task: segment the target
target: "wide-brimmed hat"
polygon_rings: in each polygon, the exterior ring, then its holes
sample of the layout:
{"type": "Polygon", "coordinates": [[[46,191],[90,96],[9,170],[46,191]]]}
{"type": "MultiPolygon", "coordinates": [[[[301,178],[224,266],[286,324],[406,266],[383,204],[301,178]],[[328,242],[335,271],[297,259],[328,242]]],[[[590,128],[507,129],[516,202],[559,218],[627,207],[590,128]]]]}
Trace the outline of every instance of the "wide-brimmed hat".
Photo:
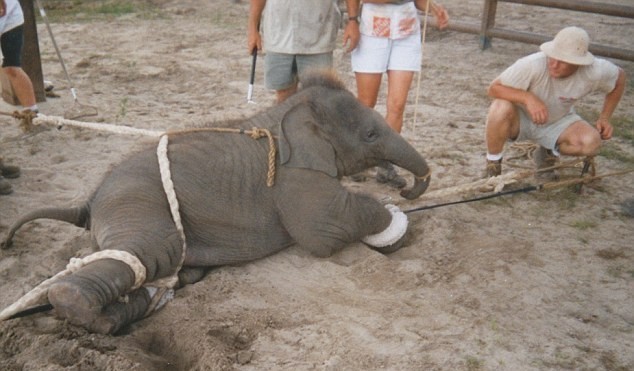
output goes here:
{"type": "Polygon", "coordinates": [[[589,37],[586,31],[578,27],[566,27],[557,33],[553,40],[542,44],[540,48],[547,56],[558,60],[577,65],[588,65],[593,63],[595,57],[588,51],[589,41],[589,37]]]}

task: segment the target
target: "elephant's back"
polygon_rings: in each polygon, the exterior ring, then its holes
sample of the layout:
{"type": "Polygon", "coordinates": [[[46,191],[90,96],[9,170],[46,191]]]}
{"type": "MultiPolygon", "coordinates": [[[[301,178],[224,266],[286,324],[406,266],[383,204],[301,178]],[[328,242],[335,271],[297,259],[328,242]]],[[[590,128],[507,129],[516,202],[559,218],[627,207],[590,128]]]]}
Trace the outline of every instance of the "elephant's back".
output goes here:
{"type": "Polygon", "coordinates": [[[170,141],[168,152],[175,190],[180,204],[183,222],[187,231],[194,243],[220,248],[252,248],[261,245],[265,246],[288,245],[290,239],[283,231],[273,203],[275,188],[266,186],[269,173],[269,155],[271,150],[267,138],[254,139],[247,134],[215,132],[211,131],[188,134],[170,141]]]}

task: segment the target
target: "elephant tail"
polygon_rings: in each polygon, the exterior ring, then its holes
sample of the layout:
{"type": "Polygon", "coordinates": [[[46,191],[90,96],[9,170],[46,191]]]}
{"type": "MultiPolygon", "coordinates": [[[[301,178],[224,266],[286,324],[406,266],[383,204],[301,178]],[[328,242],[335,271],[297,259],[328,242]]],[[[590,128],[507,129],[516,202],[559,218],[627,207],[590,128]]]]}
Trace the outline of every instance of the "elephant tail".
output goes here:
{"type": "Polygon", "coordinates": [[[73,224],[79,227],[90,229],[90,216],[88,204],[84,204],[83,206],[68,208],[43,208],[32,211],[23,216],[11,226],[4,241],[0,244],[0,248],[5,249],[9,248],[12,244],[12,240],[18,229],[28,222],[38,219],[48,219],[57,220],[73,224]]]}

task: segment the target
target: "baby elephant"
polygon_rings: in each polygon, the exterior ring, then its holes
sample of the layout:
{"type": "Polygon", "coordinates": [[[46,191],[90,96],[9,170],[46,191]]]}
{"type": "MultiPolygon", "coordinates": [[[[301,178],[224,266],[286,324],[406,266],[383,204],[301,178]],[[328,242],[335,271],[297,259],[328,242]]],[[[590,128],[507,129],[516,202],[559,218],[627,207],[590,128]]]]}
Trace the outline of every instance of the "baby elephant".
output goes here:
{"type": "Polygon", "coordinates": [[[393,205],[385,206],[370,196],[351,192],[341,185],[340,179],[378,165],[394,164],[413,173],[414,185],[400,192],[407,200],[419,197],[429,187],[430,171],[423,157],[397,133],[391,129],[377,112],[364,106],[333,76],[321,73],[304,80],[302,89],[284,102],[230,128],[174,132],[162,137],[158,147],[136,153],[115,167],[86,202],[78,207],[40,209],[24,216],[11,227],[3,247],[9,247],[14,234],[25,223],[38,218],[62,220],[90,230],[98,251],[51,284],[44,295],[59,317],[98,333],[116,333],[122,326],[149,315],[164,290],[200,280],[206,268],[255,260],[275,253],[295,243],[319,257],[325,257],[360,239],[380,252],[389,253],[401,247],[407,230],[407,217],[393,205]]]}

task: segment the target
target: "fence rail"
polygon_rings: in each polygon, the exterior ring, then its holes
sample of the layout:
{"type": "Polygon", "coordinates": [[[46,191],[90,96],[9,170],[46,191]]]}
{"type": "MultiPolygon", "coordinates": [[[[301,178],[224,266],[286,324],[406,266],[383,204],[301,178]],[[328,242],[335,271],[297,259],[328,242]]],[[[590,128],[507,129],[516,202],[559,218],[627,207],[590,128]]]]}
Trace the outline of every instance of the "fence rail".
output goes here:
{"type": "MultiPolygon", "coordinates": [[[[491,40],[495,37],[503,39],[533,44],[539,44],[551,40],[553,36],[546,36],[535,33],[495,27],[495,20],[498,2],[514,3],[532,6],[538,6],[607,15],[634,19],[634,6],[619,5],[588,1],[576,0],[484,0],[482,20],[480,25],[467,22],[451,20],[448,26],[450,30],[480,35],[480,46],[483,50],[491,47],[491,40]]],[[[589,49],[593,54],[623,60],[634,61],[634,50],[617,47],[596,43],[591,43],[589,49]]],[[[435,18],[430,18],[429,22],[432,26],[436,25],[435,18]]]]}

